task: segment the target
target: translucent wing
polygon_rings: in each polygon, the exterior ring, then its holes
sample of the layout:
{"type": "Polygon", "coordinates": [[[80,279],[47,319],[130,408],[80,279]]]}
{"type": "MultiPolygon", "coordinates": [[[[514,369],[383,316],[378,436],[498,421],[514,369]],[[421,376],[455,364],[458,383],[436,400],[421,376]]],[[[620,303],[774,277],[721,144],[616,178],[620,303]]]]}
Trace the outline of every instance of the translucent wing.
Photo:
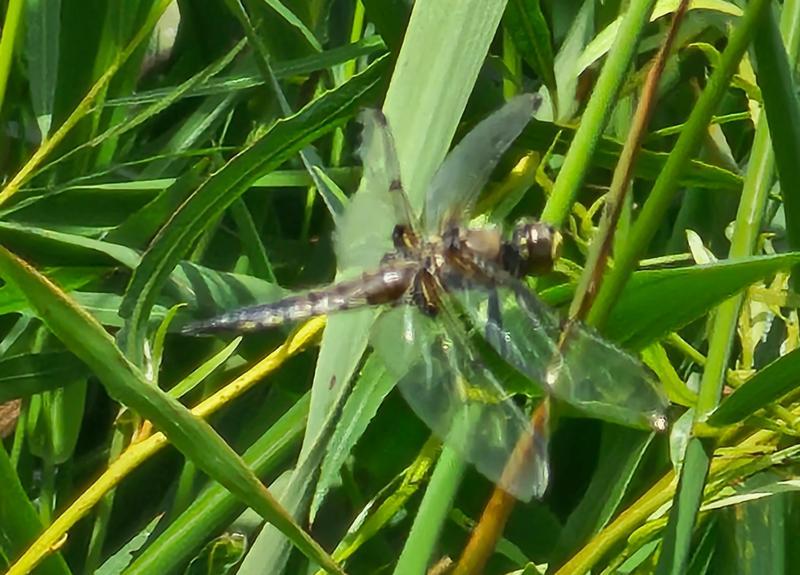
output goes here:
{"type": "Polygon", "coordinates": [[[476,325],[484,329],[488,343],[512,365],[555,396],[591,416],[629,426],[662,430],[666,428],[668,402],[643,365],[635,358],[606,340],[593,330],[579,323],[569,324],[563,337],[561,323],[556,313],[544,304],[519,281],[507,276],[499,287],[462,289],[452,291],[476,325]],[[490,296],[494,289],[499,303],[500,317],[494,317],[490,296]]]}
{"type": "Polygon", "coordinates": [[[514,98],[479,124],[461,140],[446,158],[434,177],[427,192],[424,218],[425,230],[430,233],[437,232],[452,221],[459,221],[471,212],[480,193],[503,154],[524,129],[541,102],[541,98],[535,94],[524,94],[514,98]]]}
{"type": "Polygon", "coordinates": [[[433,432],[475,466],[479,472],[519,499],[526,501],[533,497],[541,497],[547,486],[548,480],[546,423],[534,430],[530,421],[507,395],[495,378],[467,343],[466,336],[439,315],[435,320],[425,316],[415,306],[403,306],[384,313],[375,325],[372,339],[373,345],[391,373],[397,377],[399,389],[413,410],[433,432]],[[519,473],[503,475],[504,470],[512,455],[519,473]],[[514,449],[522,439],[526,442],[525,457],[514,449]]]}
{"type": "Polygon", "coordinates": [[[393,251],[392,230],[395,225],[401,223],[412,227],[413,221],[409,205],[401,184],[398,160],[391,131],[382,112],[374,109],[366,109],[359,114],[359,122],[363,126],[359,151],[363,166],[363,176],[358,190],[337,222],[335,245],[338,267],[343,270],[350,268],[368,269],[376,267],[386,253],[393,251]]]}

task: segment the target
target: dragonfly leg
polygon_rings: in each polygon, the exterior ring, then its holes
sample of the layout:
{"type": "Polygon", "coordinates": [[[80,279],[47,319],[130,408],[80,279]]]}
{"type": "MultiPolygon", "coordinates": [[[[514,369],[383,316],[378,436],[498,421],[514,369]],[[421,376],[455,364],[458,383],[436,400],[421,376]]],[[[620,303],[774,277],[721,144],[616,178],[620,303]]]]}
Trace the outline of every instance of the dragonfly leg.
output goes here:
{"type": "Polygon", "coordinates": [[[499,297],[497,290],[495,287],[489,289],[487,305],[487,320],[484,335],[489,343],[499,351],[503,357],[508,357],[508,352],[506,334],[503,328],[503,320],[499,297]]]}
{"type": "Polygon", "coordinates": [[[411,299],[414,305],[427,316],[432,317],[436,316],[439,311],[439,302],[436,294],[438,285],[434,277],[426,270],[422,270],[415,275],[412,284],[411,295],[411,299]]]}

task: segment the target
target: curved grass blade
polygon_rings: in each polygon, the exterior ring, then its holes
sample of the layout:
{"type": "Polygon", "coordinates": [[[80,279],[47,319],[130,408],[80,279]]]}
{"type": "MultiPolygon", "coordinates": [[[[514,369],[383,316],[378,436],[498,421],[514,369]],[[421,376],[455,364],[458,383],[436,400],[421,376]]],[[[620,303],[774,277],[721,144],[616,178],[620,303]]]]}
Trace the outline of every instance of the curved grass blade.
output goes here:
{"type": "MultiPolygon", "coordinates": [[[[124,573],[128,575],[147,575],[153,573],[167,573],[184,563],[203,542],[207,540],[209,533],[217,533],[235,519],[245,508],[242,502],[221,485],[215,483],[205,488],[194,500],[192,504],[163,531],[133,562],[124,573]]],[[[310,395],[306,394],[245,451],[242,457],[245,462],[257,475],[262,476],[272,471],[300,441],[308,411],[310,395]]]]}
{"type": "MultiPolygon", "coordinates": [[[[0,525],[2,525],[2,537],[0,543],[4,557],[17,557],[40,533],[42,529],[42,524],[33,505],[29,499],[13,465],[4,447],[0,445],[0,483],[3,487],[3,493],[0,499],[0,525]]],[[[70,571],[60,552],[46,557],[40,557],[43,561],[36,572],[45,575],[68,575],[70,571]]]]}
{"type": "Polygon", "coordinates": [[[739,258],[717,262],[713,264],[666,270],[641,271],[634,274],[613,310],[603,331],[609,339],[631,349],[641,349],[670,333],[703,316],[721,302],[759,280],[779,271],[788,269],[800,260],[800,252],[777,255],[739,258]],[[680,300],[681,306],[661,304],[680,300]],[[684,297],[690,293],[692,297],[684,297]]]}
{"type": "Polygon", "coordinates": [[[86,368],[73,354],[61,351],[45,351],[43,352],[27,353],[6,357],[0,359],[0,403],[19,398],[25,398],[37,393],[58,388],[75,381],[79,377],[86,374],[86,368]]]}
{"type": "MultiPolygon", "coordinates": [[[[56,336],[78,357],[86,363],[104,385],[111,396],[140,413],[166,434],[173,444],[209,476],[219,481],[265,518],[283,530],[302,551],[334,573],[342,573],[319,545],[295,523],[233,450],[207,423],[192,414],[176,400],[147,382],[142,373],[126,359],[105,330],[48,280],[4,248],[0,248],[0,275],[22,288],[32,307],[56,336]]],[[[31,547],[26,554],[27,558],[17,563],[17,571],[32,567],[32,563],[42,559],[41,551],[31,547]]]]}
{"type": "Polygon", "coordinates": [[[182,205],[168,223],[162,228],[131,278],[119,315],[129,319],[129,338],[131,343],[125,347],[137,357],[142,339],[141,327],[166,278],[209,223],[214,220],[244,192],[259,177],[275,168],[307,145],[347,120],[379,84],[389,61],[384,57],[372,63],[364,72],[355,76],[345,84],[315,100],[291,117],[280,120],[254,144],[239,154],[213,175],[182,205]]]}
{"type": "Polygon", "coordinates": [[[800,383],[796,377],[800,368],[800,349],[796,349],[767,365],[746,381],[730,395],[724,399],[705,422],[710,426],[721,427],[737,423],[797,388],[800,383]]]}

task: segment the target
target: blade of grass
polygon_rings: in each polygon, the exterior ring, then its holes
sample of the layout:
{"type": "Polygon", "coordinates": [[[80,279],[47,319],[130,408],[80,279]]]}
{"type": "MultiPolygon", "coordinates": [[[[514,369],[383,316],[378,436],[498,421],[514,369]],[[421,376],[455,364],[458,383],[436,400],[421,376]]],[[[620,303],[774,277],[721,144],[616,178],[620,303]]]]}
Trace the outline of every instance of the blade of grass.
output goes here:
{"type": "MultiPolygon", "coordinates": [[[[377,56],[386,51],[382,39],[378,36],[371,36],[350,44],[330,49],[315,55],[274,63],[273,68],[276,77],[280,80],[290,79],[297,76],[306,76],[361,57],[377,56]]],[[[209,80],[184,94],[184,98],[224,94],[264,85],[266,81],[258,74],[252,73],[252,64],[248,71],[237,74],[231,74],[209,80]]],[[[175,88],[158,88],[151,90],[146,90],[127,97],[108,100],[105,106],[135,106],[152,103],[169,97],[175,88]]]]}
{"type": "Polygon", "coordinates": [[[384,56],[346,84],[314,101],[292,116],[279,121],[259,140],[234,158],[209,178],[186,201],[160,231],[136,269],[127,288],[120,315],[129,319],[126,350],[134,359],[141,354],[144,322],[166,278],[209,223],[214,221],[264,173],[274,169],[302,148],[349,118],[379,84],[388,61],[384,56]]]}
{"type": "MultiPolygon", "coordinates": [[[[60,29],[60,16],[61,4],[60,0],[53,1],[38,1],[26,2],[26,52],[32,105],[41,134],[45,137],[49,134],[52,116],[58,69],[60,29]]],[[[0,110],[2,107],[2,97],[0,97],[0,110]]]]}
{"type": "Polygon", "coordinates": [[[684,172],[688,161],[696,152],[706,132],[706,128],[716,108],[728,88],[730,79],[749,44],[755,25],[767,5],[766,0],[753,0],[732,34],[718,66],[714,70],[706,86],[693,109],[685,129],[681,133],[650,193],[625,245],[616,256],[614,268],[602,284],[594,304],[587,317],[587,323],[597,327],[602,326],[625,284],[634,270],[637,262],[646,249],[663,220],[666,209],[676,193],[680,174],[684,172]]]}
{"type": "Polygon", "coordinates": [[[25,4],[22,0],[10,0],[8,4],[7,9],[3,23],[2,34],[0,37],[0,109],[2,109],[5,97],[8,80],[11,68],[16,40],[16,35],[21,26],[23,8],[25,4]]]}
{"type": "Polygon", "coordinates": [[[144,24],[129,43],[117,56],[105,72],[97,81],[71,114],[49,139],[44,141],[23,167],[17,172],[0,193],[0,206],[15,194],[70,131],[77,125],[79,121],[90,113],[96,99],[104,93],[109,83],[117,72],[134,52],[138,49],[140,44],[149,37],[150,33],[164,11],[172,0],[159,0],[153,4],[144,24]]]}
{"type": "MultiPolygon", "coordinates": [[[[3,492],[0,498],[0,530],[3,534],[0,538],[3,548],[3,553],[6,557],[15,558],[38,536],[43,529],[35,510],[19,480],[17,473],[4,447],[0,444],[0,483],[3,487],[3,492]]],[[[44,561],[39,567],[38,573],[45,575],[65,575],[71,572],[60,553],[55,553],[44,561]]]]}
{"type": "MultiPolygon", "coordinates": [[[[108,492],[112,490],[128,475],[134,471],[145,461],[163,448],[170,445],[164,433],[157,433],[131,446],[87,489],[58,517],[54,521],[28,549],[8,574],[19,573],[27,573],[30,569],[29,565],[38,560],[39,555],[49,553],[65,535],[69,529],[89,512],[108,492]]],[[[238,397],[276,370],[290,357],[302,351],[309,343],[315,339],[325,323],[323,319],[315,319],[303,325],[281,346],[232,382],[195,407],[191,412],[200,417],[207,417],[238,397]]]]}
{"type": "MultiPolygon", "coordinates": [[[[325,453],[328,447],[332,431],[338,423],[352,387],[352,381],[348,381],[340,387],[340,392],[331,408],[314,444],[302,456],[295,469],[280,489],[281,500],[287,502],[286,506],[294,516],[303,508],[313,489],[313,481],[316,477],[325,453]]],[[[237,575],[260,575],[266,569],[270,572],[283,572],[290,551],[285,534],[276,529],[274,525],[267,524],[253,543],[237,571],[237,575]]]]}
{"type": "MultiPolygon", "coordinates": [[[[83,310],[75,305],[53,284],[4,248],[0,248],[0,272],[6,280],[13,282],[22,288],[32,307],[52,331],[74,353],[88,365],[106,387],[110,395],[138,412],[166,434],[177,448],[209,476],[218,480],[266,519],[284,531],[300,549],[331,572],[341,573],[338,567],[319,545],[297,525],[252,472],[224,440],[205,422],[192,414],[176,400],[157,388],[149,384],[139,370],[126,360],[107,332],[83,310]]],[[[47,549],[33,551],[33,564],[43,559],[47,549]]],[[[20,570],[26,563],[17,563],[20,570]]]]}
{"type": "MultiPolygon", "coordinates": [[[[672,508],[657,569],[658,574],[681,573],[689,560],[692,535],[711,461],[712,445],[695,436],[689,440],[679,483],[676,503],[672,508]]],[[[734,33],[722,58],[724,62],[730,49],[739,41],[743,50],[752,33],[758,61],[767,69],[759,69],[759,80],[765,80],[762,87],[766,110],[777,100],[794,106],[797,114],[797,101],[783,43],[769,1],[763,5],[753,2],[748,5],[740,26],[734,33]],[[776,69],[787,76],[782,85],[792,87],[788,92],[780,90],[780,82],[767,81],[765,77],[776,69]]],[[[775,165],[775,160],[767,122],[762,118],[757,126],[751,156],[734,227],[729,256],[733,258],[746,256],[752,253],[760,229],[775,165]]],[[[723,303],[716,313],[709,338],[709,351],[701,382],[694,418],[695,422],[705,420],[719,402],[735,334],[742,297],[738,296],[723,303]]],[[[709,102],[704,122],[708,121],[713,110],[713,103],[709,102]]],[[[794,151],[800,154],[800,149],[795,144],[794,151]]],[[[718,70],[724,67],[721,61],[718,70]]]]}
{"type": "MultiPolygon", "coordinates": [[[[465,463],[455,451],[445,446],[437,462],[415,519],[393,573],[399,575],[410,573],[426,573],[438,542],[441,529],[448,516],[465,468],[465,463]]],[[[456,433],[463,433],[467,430],[456,430],[456,433]]]]}
{"type": "Polygon", "coordinates": [[[613,46],[609,53],[582,117],[581,122],[562,165],[550,196],[541,214],[541,219],[558,227],[562,225],[568,214],[594,156],[595,151],[612,112],[618,95],[637,50],[642,33],[655,4],[655,0],[634,0],[629,4],[613,46]]]}
{"type": "MultiPolygon", "coordinates": [[[[503,21],[505,29],[513,41],[521,55],[542,79],[550,94],[551,102],[557,102],[557,93],[551,35],[547,22],[542,12],[540,0],[512,0],[508,2],[503,21]]],[[[556,110],[554,117],[558,115],[556,110]]]]}
{"type": "MultiPolygon", "coordinates": [[[[191,506],[147,547],[126,570],[126,575],[145,575],[153,573],[167,573],[184,563],[191,555],[208,537],[209,533],[215,533],[222,529],[244,510],[244,506],[221,485],[216,483],[207,487],[195,499],[191,506]]],[[[308,411],[310,395],[306,394],[258,439],[243,455],[244,460],[260,477],[270,472],[300,440],[308,411]]]]}
{"type": "Polygon", "coordinates": [[[722,427],[735,424],[754,414],[759,410],[797,388],[800,383],[797,379],[797,374],[800,369],[800,349],[796,349],[791,352],[779,358],[761,369],[721,402],[705,423],[711,426],[722,427]]]}
{"type": "MultiPolygon", "coordinates": [[[[800,102],[797,95],[797,85],[791,72],[800,52],[800,5],[794,0],[789,0],[783,4],[779,35],[776,24],[771,22],[754,44],[758,67],[758,80],[764,99],[764,107],[771,137],[784,206],[789,247],[795,250],[800,249],[800,197],[795,190],[795,184],[800,176],[796,153],[800,150],[800,102]]],[[[796,267],[792,277],[793,285],[797,287],[798,275],[796,267]]]]}

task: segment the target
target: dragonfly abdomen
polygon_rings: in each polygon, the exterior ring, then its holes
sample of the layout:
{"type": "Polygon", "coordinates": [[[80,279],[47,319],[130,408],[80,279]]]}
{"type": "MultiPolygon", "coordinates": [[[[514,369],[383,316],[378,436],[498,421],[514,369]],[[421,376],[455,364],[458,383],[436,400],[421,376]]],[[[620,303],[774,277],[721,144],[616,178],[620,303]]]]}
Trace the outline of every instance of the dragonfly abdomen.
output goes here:
{"type": "Polygon", "coordinates": [[[271,303],[248,307],[229,312],[207,320],[190,323],[182,329],[183,333],[191,334],[229,331],[234,332],[250,332],[263,330],[321,315],[362,307],[393,303],[397,302],[408,292],[418,267],[409,262],[394,262],[371,273],[366,273],[357,278],[340,282],[331,286],[288,297],[271,303]]]}

